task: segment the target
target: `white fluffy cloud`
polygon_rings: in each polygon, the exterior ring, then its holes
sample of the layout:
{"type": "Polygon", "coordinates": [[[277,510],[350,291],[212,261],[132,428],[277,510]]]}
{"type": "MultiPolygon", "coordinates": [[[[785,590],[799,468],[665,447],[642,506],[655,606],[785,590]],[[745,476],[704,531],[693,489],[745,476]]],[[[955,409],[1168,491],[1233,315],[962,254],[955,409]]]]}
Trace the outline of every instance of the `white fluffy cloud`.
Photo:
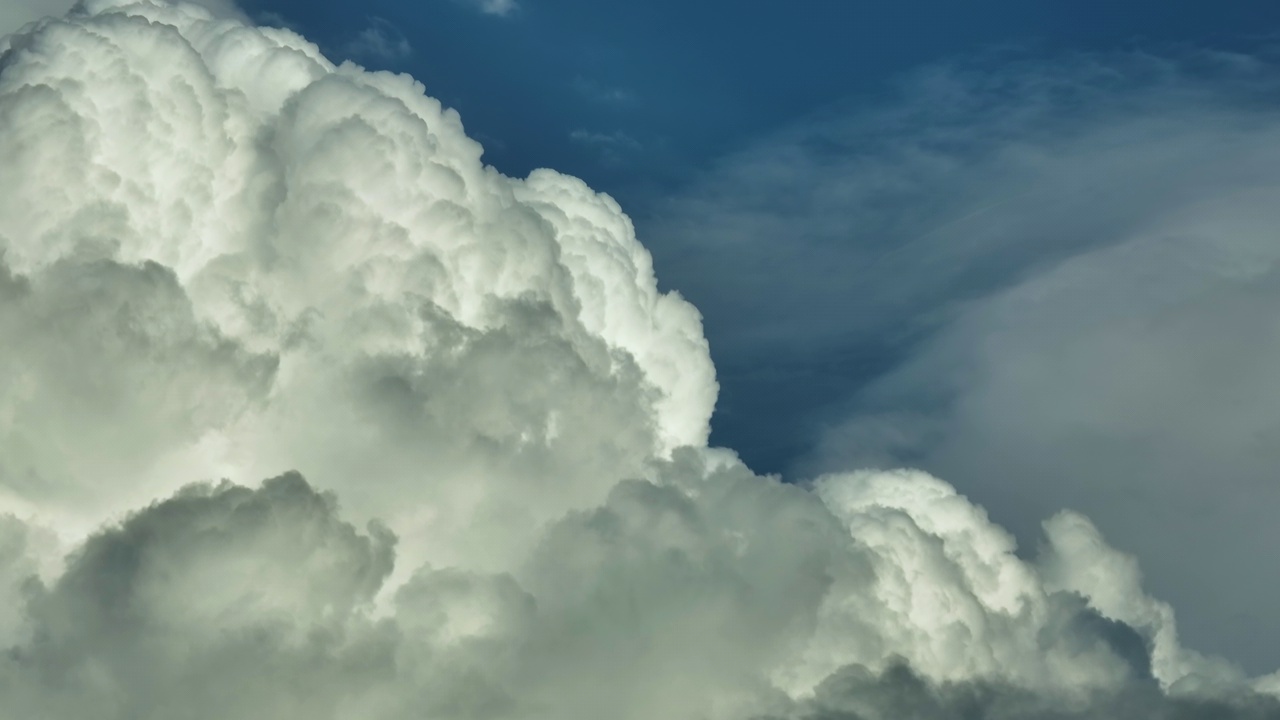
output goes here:
{"type": "Polygon", "coordinates": [[[332,64],[293,32],[254,28],[196,5],[96,0],[68,20],[48,23],[17,40],[0,61],[0,347],[0,646],[0,716],[62,718],[597,718],[898,717],[905,687],[918,697],[920,717],[946,717],[953,707],[988,708],[990,717],[1088,717],[1126,707],[1159,717],[1278,718],[1267,683],[1179,647],[1170,609],[1145,594],[1135,568],[1078,515],[1055,517],[1038,560],[1019,559],[1010,536],[944,482],[916,472],[834,474],[803,488],[752,474],[731,452],[706,447],[716,385],[697,311],[678,296],[658,292],[650,259],[616,202],[547,169],[513,180],[484,165],[458,119],[409,78],[332,64]]]}

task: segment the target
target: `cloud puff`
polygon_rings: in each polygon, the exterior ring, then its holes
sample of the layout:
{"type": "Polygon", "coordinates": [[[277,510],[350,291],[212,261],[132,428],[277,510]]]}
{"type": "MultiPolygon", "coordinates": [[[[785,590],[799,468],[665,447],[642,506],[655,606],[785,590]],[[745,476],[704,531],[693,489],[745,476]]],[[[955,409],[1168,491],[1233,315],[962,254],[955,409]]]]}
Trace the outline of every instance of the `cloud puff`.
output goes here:
{"type": "Polygon", "coordinates": [[[393,61],[402,60],[412,55],[413,49],[407,38],[388,21],[382,18],[370,18],[370,24],[343,48],[346,53],[358,59],[366,58],[378,61],[393,61]]]}
{"type": "Polygon", "coordinates": [[[509,16],[519,10],[520,6],[517,0],[458,0],[458,1],[475,8],[485,14],[503,17],[509,16]]]}
{"type": "Polygon", "coordinates": [[[458,119],[408,77],[331,64],[296,33],[249,26],[196,5],[100,0],[18,38],[0,61],[0,159],[8,170],[0,194],[0,341],[7,384],[0,401],[0,696],[13,717],[76,718],[595,718],[898,717],[910,701],[923,718],[976,707],[993,715],[1063,707],[1083,718],[1124,706],[1179,717],[1185,708],[1211,708],[1219,718],[1274,717],[1274,684],[1180,647],[1171,609],[1146,594],[1131,560],[1111,549],[1083,516],[1056,516],[1036,560],[1020,559],[1010,535],[947,484],[921,472],[829,474],[804,487],[753,474],[729,451],[706,447],[716,385],[697,311],[677,295],[658,292],[650,258],[615,201],[551,170],[512,180],[485,166],[458,119]]]}
{"type": "Polygon", "coordinates": [[[572,84],[573,89],[584,97],[597,103],[608,106],[615,107],[629,106],[636,104],[638,100],[634,93],[626,89],[609,85],[580,76],[575,78],[572,84]]]}

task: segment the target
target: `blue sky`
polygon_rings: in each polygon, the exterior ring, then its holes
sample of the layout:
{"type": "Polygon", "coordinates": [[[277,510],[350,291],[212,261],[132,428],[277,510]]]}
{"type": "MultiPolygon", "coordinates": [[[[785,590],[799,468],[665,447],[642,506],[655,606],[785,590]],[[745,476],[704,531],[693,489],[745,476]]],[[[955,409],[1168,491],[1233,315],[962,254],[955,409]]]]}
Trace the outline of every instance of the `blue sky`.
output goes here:
{"type": "Polygon", "coordinates": [[[1280,564],[1257,551],[1277,543],[1280,401],[1269,388],[1280,387],[1280,334],[1270,321],[1275,212],[1269,190],[1280,185],[1279,96],[1280,4],[1239,0],[1220,2],[982,1],[728,3],[724,2],[583,3],[560,0],[325,3],[261,0],[247,8],[261,19],[291,24],[333,56],[414,75],[432,95],[457,109],[495,167],[515,177],[541,166],[576,175],[620,200],[654,257],[659,279],[702,309],[721,386],[712,442],[733,448],[756,470],[798,479],[839,467],[908,464],[945,476],[1033,548],[1042,518],[1065,506],[1086,511],[1119,546],[1141,557],[1156,595],[1174,601],[1191,645],[1230,656],[1259,671],[1276,666],[1280,564]]]}

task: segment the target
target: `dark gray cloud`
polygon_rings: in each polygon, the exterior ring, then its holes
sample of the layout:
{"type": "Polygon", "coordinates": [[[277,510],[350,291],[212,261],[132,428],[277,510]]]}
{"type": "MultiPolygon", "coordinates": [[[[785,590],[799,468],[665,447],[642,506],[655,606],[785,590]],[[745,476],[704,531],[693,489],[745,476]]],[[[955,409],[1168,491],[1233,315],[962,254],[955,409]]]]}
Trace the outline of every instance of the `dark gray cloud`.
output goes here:
{"type": "Polygon", "coordinates": [[[35,277],[15,275],[0,257],[0,332],[11,350],[0,357],[0,370],[9,380],[0,393],[8,421],[0,426],[0,474],[9,490],[36,503],[55,503],[79,510],[145,503],[152,488],[123,488],[99,479],[140,472],[165,448],[197,439],[208,425],[225,423],[264,399],[278,369],[277,356],[252,352],[198,319],[184,288],[170,269],[153,262],[131,265],[100,257],[91,248],[82,248],[76,255],[54,262],[35,277]]]}

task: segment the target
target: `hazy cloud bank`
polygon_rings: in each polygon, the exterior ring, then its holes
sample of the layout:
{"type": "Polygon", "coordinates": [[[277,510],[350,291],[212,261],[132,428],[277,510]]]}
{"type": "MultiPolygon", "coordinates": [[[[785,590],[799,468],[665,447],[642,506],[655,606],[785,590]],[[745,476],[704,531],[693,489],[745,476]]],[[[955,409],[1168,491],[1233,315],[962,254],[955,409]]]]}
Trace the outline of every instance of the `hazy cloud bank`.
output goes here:
{"type": "Polygon", "coordinates": [[[1185,50],[1172,59],[1140,54],[1066,57],[1053,62],[1009,59],[926,70],[904,81],[894,102],[833,111],[729,158],[667,207],[647,230],[661,240],[661,268],[714,319],[709,330],[734,397],[759,399],[718,420],[808,457],[792,469],[801,475],[848,467],[918,466],[948,479],[986,505],[1026,542],[1034,542],[1037,519],[1066,506],[1084,511],[1122,546],[1141,555],[1156,587],[1186,609],[1195,641],[1245,656],[1253,667],[1272,667],[1280,621],[1271,611],[1280,564],[1263,550],[1279,541],[1272,518],[1280,508],[1275,432],[1280,427],[1275,285],[1280,108],[1275,102],[1275,65],[1262,58],[1185,50]],[[780,419],[770,426],[751,412],[767,407],[780,419]]]}

